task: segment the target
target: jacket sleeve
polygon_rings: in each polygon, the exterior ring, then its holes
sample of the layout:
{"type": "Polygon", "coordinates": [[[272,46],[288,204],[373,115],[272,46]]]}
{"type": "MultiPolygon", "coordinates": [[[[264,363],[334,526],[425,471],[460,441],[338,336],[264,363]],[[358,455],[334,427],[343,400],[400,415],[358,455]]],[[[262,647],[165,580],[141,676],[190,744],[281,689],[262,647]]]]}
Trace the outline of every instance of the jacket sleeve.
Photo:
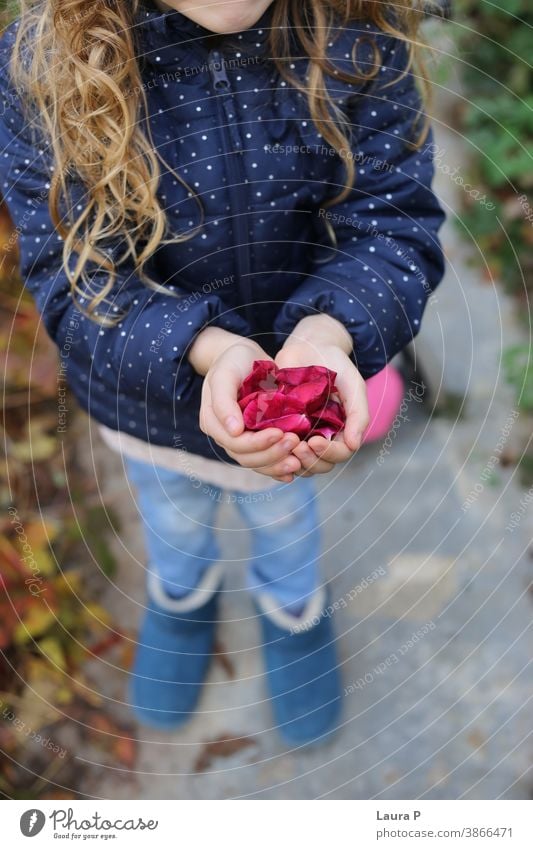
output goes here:
{"type": "MultiPolygon", "coordinates": [[[[381,34],[383,64],[376,83],[349,100],[349,106],[344,110],[350,122],[353,142],[351,151],[356,169],[354,188],[343,202],[327,209],[317,209],[315,214],[334,227],[337,243],[326,263],[315,264],[277,316],[274,324],[280,345],[302,317],[319,312],[327,313],[344,324],[352,336],[354,361],[365,379],[376,373],[417,334],[428,298],[443,276],[444,268],[443,254],[437,234],[445,216],[431,188],[433,173],[431,132],[419,149],[412,149],[405,143],[413,138],[411,128],[422,107],[414,75],[411,71],[400,77],[407,65],[407,49],[401,40],[381,34]]],[[[339,170],[333,195],[345,184],[339,170]]]]}
{"type": "MultiPolygon", "coordinates": [[[[0,189],[9,210],[18,239],[21,276],[26,287],[31,292],[48,333],[61,351],[68,347],[69,359],[91,372],[90,378],[104,383],[111,389],[142,398],[153,393],[161,400],[178,400],[193,380],[195,373],[186,356],[188,348],[196,334],[209,323],[246,336],[247,325],[239,315],[226,309],[216,292],[180,292],[178,286],[169,287],[182,298],[149,289],[136,274],[119,266],[115,285],[109,297],[111,312],[128,313],[116,326],[104,327],[81,314],[73,302],[69,281],[62,264],[62,239],[55,230],[48,211],[48,198],[52,165],[46,143],[36,139],[31,125],[26,121],[20,100],[10,78],[8,64],[8,47],[13,38],[12,26],[0,38],[0,189]]],[[[97,267],[90,267],[90,285],[94,290],[105,281],[107,273],[97,267]]],[[[112,244],[108,253],[115,258],[120,255],[120,245],[112,244]]]]}

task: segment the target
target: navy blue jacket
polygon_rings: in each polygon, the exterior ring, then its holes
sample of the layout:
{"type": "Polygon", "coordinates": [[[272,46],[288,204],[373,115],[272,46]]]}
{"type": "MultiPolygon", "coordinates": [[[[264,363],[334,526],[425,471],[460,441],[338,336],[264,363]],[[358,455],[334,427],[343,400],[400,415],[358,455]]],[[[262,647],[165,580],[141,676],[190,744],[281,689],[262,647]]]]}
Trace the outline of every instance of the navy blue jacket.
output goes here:
{"type": "MultiPolygon", "coordinates": [[[[18,21],[12,23],[0,40],[0,186],[19,236],[22,276],[58,349],[72,390],[82,407],[100,422],[155,444],[180,447],[210,457],[229,458],[198,429],[201,380],[186,358],[193,337],[209,323],[257,339],[272,356],[303,316],[323,311],[343,322],[353,337],[355,362],[365,378],[376,373],[417,334],[427,298],[443,276],[443,257],[437,234],[444,215],[432,191],[431,135],[418,151],[408,146],[420,102],[412,73],[402,75],[407,54],[403,42],[358,21],[335,33],[328,54],[338,68],[350,69],[352,48],[356,39],[359,65],[372,62],[366,36],[373,33],[384,64],[375,82],[353,86],[330,76],[327,88],[351,122],[357,178],[348,198],[326,211],[323,204],[344,186],[345,163],[325,143],[310,118],[306,96],[280,78],[266,52],[270,7],[252,30],[219,38],[176,11],[162,12],[146,0],[135,27],[138,58],[148,100],[150,126],[155,145],[200,198],[205,212],[204,224],[192,240],[158,247],[148,264],[148,272],[180,298],[147,288],[131,267],[121,265],[112,301],[128,315],[116,326],[105,329],[76,310],[61,262],[62,239],[55,231],[48,212],[47,190],[53,165],[46,141],[35,137],[10,78],[8,64],[18,21]],[[334,228],[338,244],[332,248],[327,226],[334,228]]],[[[158,189],[174,233],[187,231],[201,223],[198,204],[169,171],[163,175],[158,189]]],[[[303,80],[307,61],[300,56],[290,63],[303,80]]],[[[83,186],[73,182],[73,202],[83,201],[83,186]]],[[[112,256],[121,256],[120,245],[109,245],[112,256]]],[[[94,286],[102,272],[94,269],[94,286]]]]}

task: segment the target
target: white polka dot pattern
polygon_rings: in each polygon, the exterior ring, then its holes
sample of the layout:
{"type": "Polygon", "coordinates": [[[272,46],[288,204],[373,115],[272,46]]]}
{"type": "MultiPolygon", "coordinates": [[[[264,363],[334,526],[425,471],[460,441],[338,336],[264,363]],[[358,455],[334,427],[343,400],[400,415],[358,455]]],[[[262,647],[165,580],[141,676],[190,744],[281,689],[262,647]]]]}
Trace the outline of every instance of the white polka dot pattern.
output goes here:
{"type": "MultiPolygon", "coordinates": [[[[113,297],[114,311],[128,313],[116,327],[103,328],[80,314],[73,303],[62,264],[62,242],[49,218],[47,193],[52,166],[47,145],[35,139],[8,74],[8,63],[18,22],[11,24],[0,40],[0,185],[19,235],[22,276],[68,366],[68,380],[82,407],[104,424],[160,445],[172,445],[177,429],[187,449],[212,458],[213,450],[197,426],[201,383],[185,357],[192,338],[209,323],[243,335],[259,335],[271,354],[304,315],[325,311],[341,321],[353,335],[355,360],[365,378],[377,372],[417,333],[427,299],[443,275],[443,257],[437,234],[444,215],[432,191],[431,133],[419,151],[407,146],[420,105],[412,72],[397,79],[407,60],[403,43],[382,33],[374,32],[384,65],[375,83],[357,88],[331,76],[326,86],[350,122],[357,182],[345,201],[330,208],[325,205],[344,185],[345,161],[326,145],[313,123],[305,96],[282,80],[267,55],[269,9],[253,29],[218,40],[179,12],[159,12],[146,0],[135,27],[138,59],[146,89],[150,126],[157,149],[200,198],[206,216],[195,237],[180,244],[161,245],[150,261],[149,273],[170,289],[168,294],[148,290],[132,269],[121,270],[113,297]],[[338,244],[332,249],[327,231],[333,227],[338,244]]],[[[187,231],[200,225],[197,203],[170,171],[164,172],[158,190],[174,233],[187,231]]],[[[330,46],[330,58],[339,69],[349,69],[355,40],[359,65],[373,61],[364,41],[370,28],[360,22],[342,30],[330,46]]],[[[291,70],[305,78],[306,64],[302,57],[291,59],[291,70]]],[[[73,204],[83,209],[83,187],[73,184],[73,204]]],[[[95,268],[90,283],[96,289],[103,278],[95,268]]],[[[112,244],[110,255],[120,256],[120,246],[112,244]]]]}

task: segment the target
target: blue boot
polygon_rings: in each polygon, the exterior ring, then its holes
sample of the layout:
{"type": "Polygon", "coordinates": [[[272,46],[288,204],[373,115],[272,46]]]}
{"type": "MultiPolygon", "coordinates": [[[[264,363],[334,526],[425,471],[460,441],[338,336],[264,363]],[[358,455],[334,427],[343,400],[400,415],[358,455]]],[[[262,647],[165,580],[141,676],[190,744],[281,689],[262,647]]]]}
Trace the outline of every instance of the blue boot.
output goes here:
{"type": "Polygon", "coordinates": [[[257,602],[262,630],[264,659],[274,715],[280,734],[290,745],[298,745],[323,742],[335,731],[340,714],[341,698],[341,683],[334,634],[330,618],[322,614],[328,602],[326,593],[322,591],[313,598],[299,617],[294,617],[285,611],[277,609],[275,600],[265,594],[258,596],[257,602]]]}
{"type": "Polygon", "coordinates": [[[197,704],[213,652],[221,576],[219,566],[209,568],[200,586],[182,599],[171,598],[163,590],[155,574],[150,575],[146,611],[139,633],[136,653],[130,680],[129,699],[132,710],[140,722],[161,729],[176,729],[189,719],[197,704]]]}

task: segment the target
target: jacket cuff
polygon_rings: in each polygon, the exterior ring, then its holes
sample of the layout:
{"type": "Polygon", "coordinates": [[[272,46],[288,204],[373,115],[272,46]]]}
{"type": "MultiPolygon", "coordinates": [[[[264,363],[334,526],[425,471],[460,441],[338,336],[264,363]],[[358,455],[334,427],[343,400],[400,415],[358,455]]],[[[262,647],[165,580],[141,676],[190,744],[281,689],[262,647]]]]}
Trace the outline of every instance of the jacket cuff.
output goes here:
{"type": "Polygon", "coordinates": [[[352,337],[353,347],[350,358],[365,380],[381,371],[395,354],[408,344],[418,331],[420,315],[414,316],[413,322],[407,317],[393,292],[387,291],[380,303],[380,309],[386,309],[391,319],[386,330],[381,330],[382,318],[370,310],[364,298],[364,284],[357,294],[351,281],[352,292],[340,285],[332,289],[331,282],[317,277],[309,277],[281,308],[274,322],[277,343],[281,346],[293,331],[300,320],[307,316],[324,313],[336,319],[345,327],[352,337]],[[397,314],[400,318],[392,319],[397,314]]]}

